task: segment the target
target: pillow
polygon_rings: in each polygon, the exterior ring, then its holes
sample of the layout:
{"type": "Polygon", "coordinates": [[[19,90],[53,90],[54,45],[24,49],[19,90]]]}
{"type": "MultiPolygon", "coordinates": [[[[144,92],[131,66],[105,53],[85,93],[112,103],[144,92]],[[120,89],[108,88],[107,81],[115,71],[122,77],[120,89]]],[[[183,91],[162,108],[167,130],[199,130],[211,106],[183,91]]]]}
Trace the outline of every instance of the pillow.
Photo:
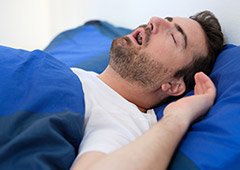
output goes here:
{"type": "Polygon", "coordinates": [[[70,67],[76,67],[81,68],[88,71],[92,71],[100,73],[106,68],[109,62],[109,54],[112,40],[123,35],[128,34],[131,30],[126,28],[116,27],[106,22],[96,20],[90,21],[83,25],[71,30],[66,31],[58,35],[48,46],[48,47],[44,50],[65,64],[70,67]]]}
{"type": "MultiPolygon", "coordinates": [[[[232,45],[226,45],[221,53],[218,57],[213,70],[210,76],[217,88],[217,95],[215,103],[203,120],[200,121],[192,125],[180,144],[175,156],[169,168],[170,169],[178,169],[185,161],[184,167],[187,169],[212,169],[210,170],[228,169],[235,170],[240,169],[239,161],[240,163],[240,66],[239,68],[240,60],[240,47],[232,45]]],[[[162,112],[165,106],[162,106],[156,109],[158,118],[162,117],[162,112]]]]}

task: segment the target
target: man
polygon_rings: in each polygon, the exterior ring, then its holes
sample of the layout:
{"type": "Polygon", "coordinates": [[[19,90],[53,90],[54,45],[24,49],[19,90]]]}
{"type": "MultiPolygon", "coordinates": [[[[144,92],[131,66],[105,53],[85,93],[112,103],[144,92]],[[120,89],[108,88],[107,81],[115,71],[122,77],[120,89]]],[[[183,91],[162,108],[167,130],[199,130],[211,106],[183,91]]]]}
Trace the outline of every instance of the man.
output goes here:
{"type": "Polygon", "coordinates": [[[72,69],[79,77],[83,85],[86,107],[85,132],[83,140],[80,147],[80,153],[72,168],[81,170],[94,169],[122,169],[126,170],[141,169],[166,169],[170,161],[174,151],[183,136],[192,122],[205,113],[211,106],[214,102],[216,91],[214,84],[203,72],[207,74],[210,72],[216,57],[222,48],[223,44],[223,37],[219,23],[213,14],[208,11],[205,11],[189,18],[173,17],[167,17],[163,19],[156,17],[151,18],[147,25],[140,26],[129,35],[119,38],[113,41],[110,55],[110,64],[102,74],[98,75],[77,69],[72,69]],[[195,78],[194,96],[183,98],[170,104],[165,108],[163,118],[157,123],[154,111],[151,109],[171,96],[180,96],[193,87],[195,78]]]}

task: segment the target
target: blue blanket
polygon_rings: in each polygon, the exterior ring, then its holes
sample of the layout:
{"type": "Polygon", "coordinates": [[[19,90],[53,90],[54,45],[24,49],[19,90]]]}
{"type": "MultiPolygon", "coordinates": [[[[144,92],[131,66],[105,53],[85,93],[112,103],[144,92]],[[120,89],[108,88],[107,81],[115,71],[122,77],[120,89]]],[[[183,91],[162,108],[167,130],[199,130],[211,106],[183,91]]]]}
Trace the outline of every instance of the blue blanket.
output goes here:
{"type": "Polygon", "coordinates": [[[0,115],[0,169],[42,169],[46,170],[61,169],[69,169],[78,152],[78,148],[83,134],[84,102],[81,84],[77,77],[70,70],[70,69],[53,57],[46,53],[38,50],[31,52],[22,50],[18,50],[0,46],[0,106],[1,110],[0,115]]]}

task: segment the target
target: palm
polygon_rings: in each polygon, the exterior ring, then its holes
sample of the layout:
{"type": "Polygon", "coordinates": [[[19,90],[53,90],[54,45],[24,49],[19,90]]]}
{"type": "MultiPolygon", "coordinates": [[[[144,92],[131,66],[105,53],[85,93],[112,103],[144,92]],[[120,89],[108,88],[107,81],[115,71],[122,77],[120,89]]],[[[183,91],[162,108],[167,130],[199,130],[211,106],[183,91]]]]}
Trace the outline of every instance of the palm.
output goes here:
{"type": "Polygon", "coordinates": [[[207,111],[213,104],[216,95],[216,91],[215,87],[213,83],[209,77],[202,73],[197,73],[195,76],[195,82],[196,84],[194,90],[194,94],[193,96],[185,97],[174,102],[170,104],[165,108],[164,113],[165,114],[174,114],[188,117],[191,122],[195,120],[198,117],[202,115],[207,112],[207,111]]]}

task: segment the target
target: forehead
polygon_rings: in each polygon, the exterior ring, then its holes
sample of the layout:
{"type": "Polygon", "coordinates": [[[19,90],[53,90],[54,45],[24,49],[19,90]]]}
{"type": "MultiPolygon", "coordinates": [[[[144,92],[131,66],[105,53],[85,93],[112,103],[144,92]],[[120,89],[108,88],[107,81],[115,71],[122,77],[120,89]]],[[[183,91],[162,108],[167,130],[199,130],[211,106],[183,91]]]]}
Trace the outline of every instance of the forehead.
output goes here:
{"type": "Polygon", "coordinates": [[[204,55],[206,55],[207,51],[206,39],[205,34],[202,28],[198,22],[189,18],[179,17],[171,17],[173,18],[172,22],[177,23],[183,30],[187,36],[188,42],[188,50],[195,54],[204,55]]]}

